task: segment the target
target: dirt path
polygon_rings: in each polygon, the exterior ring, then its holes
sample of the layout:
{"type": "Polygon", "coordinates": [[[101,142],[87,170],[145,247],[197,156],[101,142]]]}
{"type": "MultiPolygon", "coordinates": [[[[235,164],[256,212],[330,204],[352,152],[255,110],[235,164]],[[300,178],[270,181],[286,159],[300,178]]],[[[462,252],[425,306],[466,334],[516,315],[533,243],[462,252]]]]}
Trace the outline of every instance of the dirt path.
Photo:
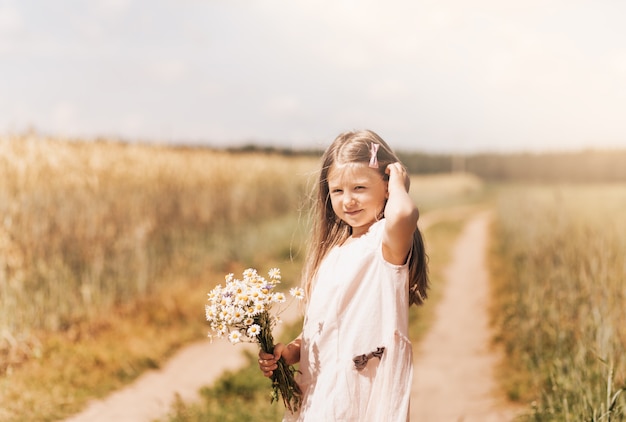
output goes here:
{"type": "MultiPolygon", "coordinates": [[[[247,363],[243,350],[256,352],[257,346],[253,344],[244,344],[232,345],[228,341],[218,340],[211,343],[208,339],[188,345],[175,354],[163,368],[146,372],[130,385],[110,395],[104,399],[91,402],[84,411],[66,420],[66,422],[147,422],[167,415],[177,394],[184,401],[194,401],[200,398],[198,391],[201,387],[212,384],[224,371],[238,369],[247,363]]],[[[284,327],[298,318],[298,308],[295,303],[281,314],[284,327]]],[[[280,325],[276,330],[276,336],[280,331],[280,325]]]]}
{"type": "MultiPolygon", "coordinates": [[[[443,299],[437,310],[436,322],[415,353],[414,383],[412,387],[411,420],[440,422],[457,421],[504,422],[512,419],[514,413],[499,396],[493,377],[493,366],[497,363],[498,355],[489,348],[490,338],[487,311],[488,291],[487,274],[484,263],[489,215],[483,212],[470,220],[456,245],[443,299]]],[[[162,369],[144,374],[136,382],[102,400],[94,401],[81,413],[65,422],[138,422],[149,421],[167,414],[176,393],[185,401],[197,400],[199,388],[215,381],[223,371],[236,369],[246,363],[240,348],[222,340],[211,343],[206,340],[191,345],[178,352],[162,369]]],[[[446,217],[438,214],[425,214],[420,220],[420,227],[423,231],[432,224],[446,217]]],[[[294,306],[283,318],[287,324],[299,317],[294,306]]],[[[256,350],[254,345],[244,345],[251,350],[256,350]]]]}
{"type": "Polygon", "coordinates": [[[92,402],[83,412],[67,420],[67,422],[147,422],[166,415],[169,411],[175,395],[178,394],[184,401],[198,399],[198,391],[202,386],[212,383],[223,371],[236,369],[244,365],[246,361],[242,349],[254,350],[251,344],[241,345],[236,349],[229,342],[217,341],[211,344],[208,340],[190,345],[178,352],[162,369],[147,372],[130,385],[110,395],[105,399],[92,402]]]}
{"type": "Polygon", "coordinates": [[[489,294],[488,274],[485,264],[490,213],[482,212],[469,220],[455,246],[451,263],[446,272],[446,283],[443,297],[436,311],[435,322],[419,346],[415,348],[414,380],[412,388],[411,421],[464,422],[501,422],[514,420],[517,409],[506,402],[494,379],[494,368],[501,356],[490,345],[492,336],[488,316],[489,294]]]}

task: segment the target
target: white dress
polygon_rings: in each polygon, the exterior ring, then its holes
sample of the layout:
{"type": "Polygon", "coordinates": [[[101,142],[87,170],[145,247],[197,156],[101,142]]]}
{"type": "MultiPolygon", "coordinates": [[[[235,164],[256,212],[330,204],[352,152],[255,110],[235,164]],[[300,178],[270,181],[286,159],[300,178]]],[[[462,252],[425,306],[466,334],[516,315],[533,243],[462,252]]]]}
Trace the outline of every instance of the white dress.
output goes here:
{"type": "Polygon", "coordinates": [[[331,250],[320,266],[307,309],[302,336],[299,383],[304,393],[303,403],[299,414],[286,413],[285,421],[366,421],[408,422],[412,374],[412,348],[408,336],[408,265],[394,265],[384,260],[382,253],[382,239],[385,222],[383,218],[371,226],[366,234],[331,250]],[[369,359],[360,359],[364,366],[360,371],[356,367],[354,358],[365,354],[369,359]]]}

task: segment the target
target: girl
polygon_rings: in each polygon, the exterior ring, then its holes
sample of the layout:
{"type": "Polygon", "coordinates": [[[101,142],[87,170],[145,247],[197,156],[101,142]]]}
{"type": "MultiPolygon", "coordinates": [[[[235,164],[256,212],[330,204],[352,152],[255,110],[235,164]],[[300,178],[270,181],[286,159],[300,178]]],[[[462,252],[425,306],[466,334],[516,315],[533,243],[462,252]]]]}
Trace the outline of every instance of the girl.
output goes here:
{"type": "Polygon", "coordinates": [[[303,279],[307,300],[303,329],[300,336],[287,345],[277,344],[273,355],[259,352],[259,365],[265,376],[271,377],[279,358],[291,365],[300,362],[298,382],[304,394],[301,410],[296,414],[285,414],[285,421],[408,421],[412,373],[412,350],[408,337],[408,309],[410,305],[423,303],[428,285],[426,258],[421,235],[417,228],[418,210],[409,196],[409,178],[406,171],[388,145],[373,131],[346,132],[338,136],[323,155],[316,200],[311,243],[303,274],[303,279]]]}

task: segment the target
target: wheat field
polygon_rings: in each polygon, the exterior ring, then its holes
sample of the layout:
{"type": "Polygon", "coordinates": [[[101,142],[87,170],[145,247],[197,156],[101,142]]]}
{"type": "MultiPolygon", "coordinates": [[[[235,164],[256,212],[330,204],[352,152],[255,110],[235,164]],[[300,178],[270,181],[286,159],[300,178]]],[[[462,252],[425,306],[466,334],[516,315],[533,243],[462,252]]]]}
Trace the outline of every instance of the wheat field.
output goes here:
{"type": "MultiPolygon", "coordinates": [[[[307,227],[300,217],[306,209],[318,162],[316,157],[289,156],[260,151],[246,153],[101,141],[93,142],[70,141],[31,135],[0,137],[0,375],[8,382],[11,368],[45,350],[49,353],[58,346],[34,347],[40,332],[63,332],[79,322],[102,316],[115,306],[145,297],[175,279],[188,280],[221,272],[234,263],[245,265],[266,257],[287,257],[303,248],[294,238],[294,226],[307,227]]],[[[527,420],[582,420],[597,421],[624,420],[626,377],[626,287],[626,186],[622,184],[528,185],[488,183],[468,174],[412,176],[412,196],[423,210],[439,210],[470,203],[495,203],[496,216],[491,264],[497,305],[493,310],[494,321],[508,357],[502,382],[511,398],[531,404],[527,420]]],[[[42,369],[24,369],[22,386],[11,390],[12,397],[25,397],[42,378],[42,369]]],[[[61,408],[69,399],[37,396],[16,404],[16,409],[25,409],[44,399],[48,410],[61,408]]],[[[64,385],[64,395],[76,394],[71,380],[58,381],[56,371],[67,364],[63,353],[57,366],[51,366],[50,382],[64,385]]],[[[178,344],[175,331],[188,324],[180,320],[170,327],[169,348],[178,344]]],[[[102,383],[91,372],[92,385],[80,387],[93,394],[102,383]]],[[[117,362],[126,349],[114,352],[106,361],[117,362]]],[[[164,360],[167,352],[137,360],[164,360]]],[[[70,400],[75,408],[86,399],[75,396],[70,400]]],[[[85,356],[82,363],[87,372],[93,356],[85,356]]],[[[163,336],[165,327],[156,327],[155,336],[163,336]]],[[[77,339],[58,347],[75,347],[77,339]]],[[[131,371],[133,378],[141,371],[140,367],[131,371]]],[[[146,329],[138,326],[131,337],[146,329]]],[[[172,319],[166,308],[164,319],[172,319]]]]}
{"type": "Polygon", "coordinates": [[[104,142],[73,142],[33,136],[6,137],[0,140],[0,334],[5,347],[36,329],[59,330],[81,318],[100,312],[108,306],[145,293],[166,279],[168,273],[185,271],[191,274],[201,266],[217,262],[226,255],[236,253],[236,247],[227,243],[230,228],[257,223],[287,213],[296,213],[301,206],[310,174],[317,160],[311,158],[290,158],[268,154],[239,154],[201,149],[189,149],[104,142]]]}
{"type": "Polygon", "coordinates": [[[626,186],[622,184],[582,185],[509,187],[499,195],[498,222],[495,239],[501,267],[496,271],[498,306],[495,312],[497,325],[508,356],[504,382],[511,397],[532,402],[528,420],[541,421],[614,421],[626,419],[626,337],[626,214],[626,186]]]}

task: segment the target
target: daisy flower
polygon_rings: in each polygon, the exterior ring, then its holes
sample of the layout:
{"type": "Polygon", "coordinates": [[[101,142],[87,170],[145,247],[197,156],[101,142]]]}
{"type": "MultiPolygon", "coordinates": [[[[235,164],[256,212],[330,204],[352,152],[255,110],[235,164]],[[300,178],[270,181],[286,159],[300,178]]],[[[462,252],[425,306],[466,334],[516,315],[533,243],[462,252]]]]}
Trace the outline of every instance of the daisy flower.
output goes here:
{"type": "Polygon", "coordinates": [[[218,313],[218,320],[223,321],[229,320],[230,319],[230,315],[226,309],[221,309],[218,313]]]}
{"type": "Polygon", "coordinates": [[[274,293],[272,299],[273,301],[278,303],[282,303],[286,301],[286,299],[285,295],[281,292],[276,292],[278,293],[274,293]]]}
{"type": "Polygon", "coordinates": [[[291,288],[290,291],[291,296],[292,296],[298,300],[302,300],[304,297],[304,291],[302,288],[298,287],[293,287],[295,288],[291,288]]]}
{"type": "Polygon", "coordinates": [[[219,291],[216,287],[216,289],[208,293],[208,300],[212,302],[215,300],[218,295],[218,291],[219,291]]]}
{"type": "Polygon", "coordinates": [[[218,337],[220,338],[224,336],[228,330],[226,325],[224,324],[217,324],[214,330],[216,332],[218,337]]]}
{"type": "Polygon", "coordinates": [[[244,318],[244,310],[238,307],[233,307],[230,311],[231,318],[234,323],[238,323],[242,321],[244,318]]]}
{"type": "Polygon", "coordinates": [[[258,324],[254,324],[250,326],[247,331],[247,335],[252,338],[257,336],[260,334],[261,330],[260,326],[258,324]]]}
{"type": "Polygon", "coordinates": [[[211,320],[215,318],[217,315],[216,307],[214,306],[205,305],[206,318],[207,320],[211,320]]]}
{"type": "MultiPolygon", "coordinates": [[[[280,315],[287,294],[275,291],[276,286],[282,281],[279,268],[273,268],[269,270],[267,278],[261,276],[254,268],[249,268],[244,271],[241,280],[231,273],[225,276],[225,285],[217,285],[208,295],[208,302],[205,306],[206,319],[209,323],[211,330],[208,336],[211,340],[215,338],[227,338],[233,344],[244,342],[257,342],[263,351],[273,350],[274,346],[271,328],[281,323],[280,315]]],[[[278,361],[278,368],[274,373],[272,380],[272,400],[276,400],[281,396],[286,407],[291,411],[297,410],[301,404],[302,394],[293,376],[293,369],[282,361],[278,361]]],[[[290,295],[297,299],[303,299],[304,291],[300,288],[291,288],[290,295]]]]}
{"type": "Polygon", "coordinates": [[[241,340],[242,335],[241,334],[239,331],[240,330],[233,330],[229,335],[229,341],[233,344],[239,343],[241,340]]]}
{"type": "Polygon", "coordinates": [[[239,306],[244,306],[249,302],[250,298],[246,293],[239,293],[235,298],[234,303],[239,306]]]}
{"type": "Polygon", "coordinates": [[[274,280],[280,280],[281,278],[280,269],[278,268],[271,268],[268,273],[270,278],[274,280]]]}
{"type": "Polygon", "coordinates": [[[235,295],[239,295],[243,294],[246,290],[245,285],[242,283],[237,283],[237,284],[233,286],[233,292],[235,295]]]}
{"type": "Polygon", "coordinates": [[[252,288],[249,293],[250,298],[255,301],[263,300],[265,298],[265,294],[262,293],[260,289],[255,287],[256,288],[252,288]]]}
{"type": "Polygon", "coordinates": [[[256,270],[252,268],[247,268],[249,269],[244,270],[243,275],[245,279],[251,279],[257,276],[257,272],[256,270]]]}

